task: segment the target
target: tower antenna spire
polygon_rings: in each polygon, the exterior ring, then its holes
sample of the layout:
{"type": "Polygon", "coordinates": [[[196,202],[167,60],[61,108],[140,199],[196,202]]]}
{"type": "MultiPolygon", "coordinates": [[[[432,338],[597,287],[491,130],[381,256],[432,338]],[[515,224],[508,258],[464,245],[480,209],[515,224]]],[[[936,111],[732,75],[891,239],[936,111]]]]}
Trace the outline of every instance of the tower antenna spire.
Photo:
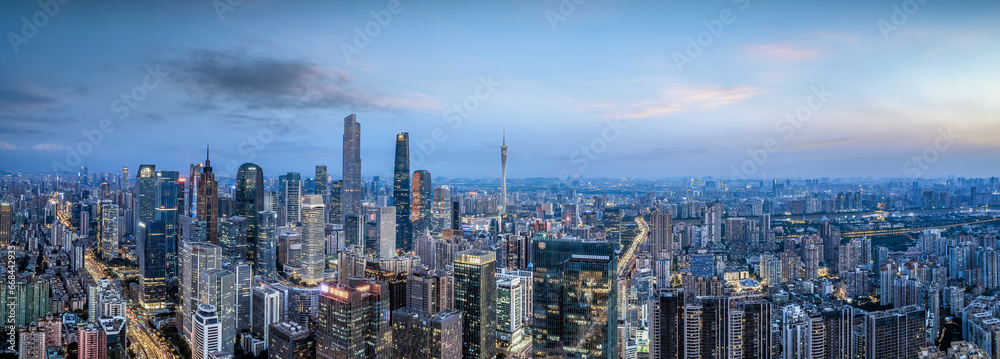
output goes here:
{"type": "Polygon", "coordinates": [[[502,134],[503,132],[502,139],[502,145],[505,146],[505,126],[503,126],[502,129],[502,134]]]}

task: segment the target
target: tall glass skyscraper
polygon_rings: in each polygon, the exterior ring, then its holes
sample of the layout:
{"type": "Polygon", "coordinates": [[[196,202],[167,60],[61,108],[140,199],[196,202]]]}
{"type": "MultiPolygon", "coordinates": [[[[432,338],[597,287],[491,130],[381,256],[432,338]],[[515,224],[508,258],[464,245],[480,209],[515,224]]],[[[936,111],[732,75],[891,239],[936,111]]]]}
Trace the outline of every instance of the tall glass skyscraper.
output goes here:
{"type": "Polygon", "coordinates": [[[256,242],[256,251],[255,258],[257,259],[254,269],[254,274],[268,276],[274,278],[276,274],[276,259],[277,223],[278,219],[276,213],[272,211],[262,211],[258,212],[256,221],[258,226],[256,242]]]}
{"type": "Polygon", "coordinates": [[[328,192],[329,188],[328,187],[329,178],[327,169],[327,165],[317,165],[315,168],[314,193],[323,197],[325,203],[329,201],[328,192]]]}
{"type": "Polygon", "coordinates": [[[411,205],[411,195],[409,161],[409,138],[407,132],[403,132],[396,135],[396,142],[394,172],[393,199],[393,203],[395,208],[396,224],[396,242],[395,246],[398,251],[408,252],[412,250],[412,224],[410,219],[411,205]]]}
{"type": "Polygon", "coordinates": [[[302,281],[308,284],[317,284],[323,281],[324,277],[325,263],[325,231],[324,206],[322,197],[318,195],[306,195],[302,201],[302,216],[303,220],[302,235],[302,281]]]}
{"type": "Polygon", "coordinates": [[[179,173],[175,171],[157,171],[156,176],[156,197],[154,215],[154,220],[162,221],[164,227],[162,253],[151,253],[151,255],[159,255],[165,257],[165,280],[169,282],[176,279],[179,271],[178,254],[178,221],[179,173]]]}
{"type": "Polygon", "coordinates": [[[153,220],[156,200],[156,186],[157,186],[155,165],[140,165],[136,180],[137,198],[137,223],[140,223],[153,220]]]}
{"type": "Polygon", "coordinates": [[[334,223],[343,225],[342,218],[342,204],[341,200],[342,184],[342,180],[335,180],[330,183],[329,216],[328,223],[334,223]]]}
{"type": "Polygon", "coordinates": [[[567,239],[544,239],[537,242],[534,252],[535,277],[534,286],[534,341],[532,353],[534,358],[562,358],[567,357],[618,358],[618,316],[616,288],[617,276],[617,259],[612,242],[602,241],[586,241],[567,239]]]}
{"type": "Polygon", "coordinates": [[[411,212],[411,221],[413,224],[413,235],[418,236],[422,235],[426,229],[430,228],[432,217],[433,187],[432,186],[431,174],[426,170],[418,170],[413,172],[412,182],[413,190],[412,189],[413,198],[411,212]]]}
{"type": "Polygon", "coordinates": [[[138,251],[140,266],[140,284],[142,291],[141,302],[146,309],[158,309],[163,307],[167,299],[165,281],[167,268],[165,253],[166,249],[165,230],[165,222],[160,220],[139,222],[140,231],[143,235],[143,239],[139,241],[138,251]]]}
{"type": "Polygon", "coordinates": [[[198,179],[197,188],[197,221],[205,221],[207,228],[207,241],[214,244],[218,244],[218,184],[215,179],[210,162],[208,149],[206,149],[206,160],[198,179]]]}
{"type": "Polygon", "coordinates": [[[487,359],[494,358],[496,354],[496,334],[497,326],[496,307],[497,297],[495,252],[476,249],[455,253],[454,271],[455,275],[455,309],[464,313],[465,317],[463,324],[463,358],[470,359],[487,359]]]}
{"type": "Polygon", "coordinates": [[[284,184],[285,211],[286,217],[286,224],[296,224],[302,222],[301,203],[302,194],[301,187],[301,174],[297,172],[290,172],[285,175],[284,184]]]}
{"type": "Polygon", "coordinates": [[[258,165],[251,163],[245,163],[239,167],[237,174],[237,182],[235,204],[235,215],[246,218],[247,232],[247,247],[246,252],[247,256],[246,260],[254,269],[255,274],[257,271],[256,257],[257,253],[257,217],[258,213],[265,210],[264,205],[265,184],[263,178],[262,170],[258,165]]]}
{"type": "Polygon", "coordinates": [[[356,115],[352,114],[345,118],[343,140],[343,170],[342,193],[341,198],[344,228],[346,236],[346,243],[363,243],[362,233],[358,227],[361,222],[363,186],[361,175],[360,136],[361,127],[356,119],[356,115]],[[354,217],[350,221],[348,217],[354,217]]]}

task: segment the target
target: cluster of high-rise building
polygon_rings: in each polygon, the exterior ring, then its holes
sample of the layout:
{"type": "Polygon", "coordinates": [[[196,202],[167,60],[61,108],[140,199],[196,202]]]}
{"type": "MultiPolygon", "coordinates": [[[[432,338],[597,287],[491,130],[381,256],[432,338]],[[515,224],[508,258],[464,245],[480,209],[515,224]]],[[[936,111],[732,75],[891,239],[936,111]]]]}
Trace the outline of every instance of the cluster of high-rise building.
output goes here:
{"type": "Polygon", "coordinates": [[[430,170],[410,168],[408,132],[396,134],[392,181],[361,177],[361,124],[353,114],[344,119],[342,174],[334,179],[325,165],[316,165],[313,179],[296,172],[269,174],[259,165],[245,162],[232,177],[214,174],[209,155],[184,173],[142,163],[135,172],[93,173],[85,167],[77,174],[4,174],[0,179],[0,241],[8,255],[0,290],[11,311],[4,324],[13,329],[3,349],[22,358],[66,358],[71,343],[78,358],[164,358],[176,355],[201,359],[266,355],[271,358],[882,358],[1000,357],[1000,274],[997,215],[989,206],[1000,205],[998,179],[896,180],[791,180],[723,182],[711,179],[651,180],[521,179],[508,192],[506,135],[501,138],[499,180],[432,179],[430,170]]]}

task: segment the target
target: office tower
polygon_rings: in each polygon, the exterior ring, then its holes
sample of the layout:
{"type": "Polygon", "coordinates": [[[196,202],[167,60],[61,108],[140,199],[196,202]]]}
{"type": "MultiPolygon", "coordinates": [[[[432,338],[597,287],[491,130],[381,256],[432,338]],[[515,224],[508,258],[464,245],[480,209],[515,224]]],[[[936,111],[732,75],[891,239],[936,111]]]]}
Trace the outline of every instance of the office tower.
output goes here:
{"type": "Polygon", "coordinates": [[[221,326],[220,333],[221,349],[233,354],[235,345],[237,326],[237,314],[236,277],[234,273],[228,270],[220,269],[209,269],[202,273],[199,288],[200,303],[212,305],[216,310],[216,315],[221,326]]]}
{"type": "Polygon", "coordinates": [[[308,288],[295,286],[287,288],[286,303],[287,310],[285,317],[288,321],[294,322],[304,326],[310,325],[311,318],[314,318],[318,310],[319,302],[319,287],[312,287],[308,288]]]}
{"type": "Polygon", "coordinates": [[[223,256],[231,261],[241,260],[247,257],[248,228],[247,219],[241,216],[227,217],[220,225],[218,238],[220,247],[223,247],[223,256]]]}
{"type": "Polygon", "coordinates": [[[89,179],[89,175],[88,168],[85,166],[81,166],[81,170],[78,175],[78,179],[80,186],[85,187],[89,187],[90,183],[89,179]]]}
{"type": "Polygon", "coordinates": [[[406,279],[407,307],[421,312],[434,313],[454,308],[454,273],[446,270],[434,270],[429,266],[422,265],[412,268],[406,279]]]}
{"type": "Polygon", "coordinates": [[[128,167],[126,166],[122,168],[120,180],[120,190],[123,192],[128,192],[130,189],[128,173],[128,167]]]}
{"type": "Polygon", "coordinates": [[[379,208],[377,217],[378,239],[376,252],[379,258],[393,258],[396,254],[397,246],[399,242],[398,232],[399,228],[396,222],[399,218],[397,211],[399,206],[394,207],[385,207],[379,208]]]}
{"type": "Polygon", "coordinates": [[[530,284],[526,282],[530,279],[510,275],[502,277],[498,275],[496,293],[497,338],[499,343],[504,343],[505,350],[510,350],[511,345],[515,345],[525,339],[524,326],[524,320],[528,315],[525,311],[525,301],[528,301],[533,293],[529,293],[530,284]]]}
{"type": "Polygon", "coordinates": [[[317,284],[323,281],[326,260],[325,251],[325,207],[322,197],[318,195],[306,195],[302,201],[302,220],[303,224],[302,235],[302,257],[301,261],[302,271],[302,280],[308,284],[317,284]]]}
{"type": "Polygon", "coordinates": [[[253,288],[252,309],[252,324],[251,332],[255,338],[269,338],[270,325],[281,321],[283,313],[283,302],[282,293],[266,286],[261,286],[253,288]]]}
{"type": "Polygon", "coordinates": [[[264,203],[265,185],[262,170],[258,165],[251,163],[244,163],[239,168],[237,173],[235,203],[236,201],[235,215],[246,219],[246,237],[247,241],[246,260],[254,269],[256,274],[258,266],[257,262],[258,224],[258,214],[265,210],[264,203]]]}
{"type": "Polygon", "coordinates": [[[866,358],[897,358],[906,359],[917,358],[920,347],[927,345],[925,309],[915,306],[906,307],[885,311],[867,313],[864,318],[866,358]]]}
{"type": "Polygon", "coordinates": [[[391,353],[390,303],[387,283],[366,279],[351,278],[347,284],[337,284],[327,283],[320,286],[319,305],[316,321],[317,358],[328,359],[369,358],[387,358],[391,353]]]}
{"type": "Polygon", "coordinates": [[[660,291],[658,295],[652,299],[648,307],[649,313],[649,351],[650,359],[679,359],[684,358],[684,345],[685,341],[684,332],[684,320],[685,306],[683,289],[665,289],[660,291]]]}
{"type": "Polygon", "coordinates": [[[107,359],[107,349],[106,338],[103,329],[95,322],[90,322],[82,326],[77,330],[78,342],[78,359],[107,359]]]}
{"type": "Polygon", "coordinates": [[[460,201],[452,201],[451,220],[450,225],[452,230],[460,230],[461,228],[460,201]]]}
{"type": "Polygon", "coordinates": [[[13,220],[12,207],[10,203],[0,203],[0,246],[7,247],[12,244],[12,234],[13,220]]]}
{"type": "Polygon", "coordinates": [[[216,311],[215,307],[209,304],[199,304],[191,320],[193,322],[192,331],[193,337],[191,349],[193,359],[211,359],[212,353],[223,350],[223,325],[216,311]]]}
{"type": "Polygon", "coordinates": [[[342,218],[342,204],[341,200],[342,188],[342,180],[335,180],[330,183],[329,202],[329,216],[328,223],[333,223],[343,225],[342,218]]]}
{"type": "Polygon", "coordinates": [[[181,303],[179,307],[181,311],[180,317],[183,323],[182,328],[190,341],[194,328],[191,319],[201,299],[199,291],[202,274],[212,269],[220,269],[222,265],[222,248],[214,244],[202,242],[190,242],[183,245],[181,251],[181,276],[180,285],[181,303]]]}
{"type": "Polygon", "coordinates": [[[252,278],[253,276],[251,267],[248,263],[242,262],[238,262],[230,265],[231,270],[235,276],[236,304],[236,327],[238,332],[245,332],[251,329],[252,292],[253,282],[252,278]]]}
{"type": "Polygon", "coordinates": [[[413,238],[411,218],[411,189],[409,165],[409,138],[407,132],[403,132],[396,135],[396,144],[394,168],[393,203],[395,210],[396,239],[395,248],[401,251],[406,252],[412,251],[412,242],[413,238]]]}
{"type": "Polygon", "coordinates": [[[165,238],[166,224],[161,219],[138,223],[143,239],[139,242],[138,251],[140,266],[140,286],[142,290],[141,302],[146,309],[158,309],[163,308],[167,301],[166,286],[166,242],[165,238]]]}
{"type": "Polygon", "coordinates": [[[317,165],[315,168],[314,191],[315,195],[320,195],[324,200],[324,204],[325,203],[329,202],[329,177],[326,165],[317,165]]]}
{"type": "Polygon", "coordinates": [[[505,141],[505,129],[504,127],[502,139],[501,154],[501,194],[499,206],[499,214],[502,222],[503,218],[506,213],[507,205],[506,165],[507,159],[507,147],[505,141]]]}
{"type": "Polygon", "coordinates": [[[179,206],[178,199],[180,195],[179,180],[179,173],[175,171],[158,171],[155,178],[156,180],[155,199],[153,215],[153,220],[163,221],[163,232],[162,243],[154,243],[146,240],[147,245],[155,251],[146,253],[147,256],[158,256],[162,257],[165,281],[170,282],[177,278],[178,270],[177,252],[178,248],[178,212],[179,206]]]}
{"type": "Polygon", "coordinates": [[[418,359],[431,358],[435,359],[456,358],[462,358],[462,330],[463,316],[462,312],[454,310],[447,310],[432,314],[405,307],[392,312],[392,332],[393,338],[391,358],[406,359],[418,359]]]}
{"type": "Polygon", "coordinates": [[[496,330],[497,326],[496,309],[496,270],[495,253],[476,249],[456,253],[454,265],[455,285],[455,309],[463,312],[464,317],[463,326],[463,358],[472,359],[482,359],[493,358],[496,353],[496,330]]]}
{"type": "Polygon", "coordinates": [[[153,220],[155,215],[155,211],[157,199],[157,183],[155,165],[140,165],[136,180],[136,189],[137,209],[136,213],[137,219],[137,223],[141,223],[153,220]]]}
{"type": "Polygon", "coordinates": [[[102,257],[107,260],[118,258],[119,244],[119,214],[118,206],[114,204],[109,200],[101,201],[100,212],[100,222],[99,247],[102,257]]]}
{"type": "MultiPolygon", "coordinates": [[[[38,327],[35,323],[31,323],[28,327],[19,329],[18,352],[18,359],[46,359],[46,349],[45,345],[46,339],[46,334],[44,330],[38,327]]],[[[13,342],[9,345],[13,346],[13,342]]]]}
{"type": "Polygon", "coordinates": [[[301,174],[297,172],[290,172],[285,175],[284,199],[285,197],[285,225],[298,223],[302,221],[301,204],[302,206],[301,178],[301,174]]]}
{"type": "Polygon", "coordinates": [[[201,172],[198,177],[197,190],[197,220],[206,222],[207,227],[207,242],[214,244],[219,244],[218,239],[218,184],[216,180],[210,164],[208,148],[206,150],[206,160],[201,172]]]}
{"type": "Polygon", "coordinates": [[[277,226],[277,214],[272,211],[262,211],[257,213],[257,233],[256,246],[257,254],[255,255],[256,261],[253,265],[254,274],[272,277],[276,276],[276,264],[277,260],[276,256],[277,226]]]}
{"type": "Polygon", "coordinates": [[[617,260],[613,243],[564,239],[545,239],[538,241],[534,254],[535,275],[534,282],[534,334],[533,358],[560,358],[569,355],[612,358],[617,357],[618,337],[617,327],[619,313],[617,295],[617,260]]]}
{"type": "MultiPolygon", "coordinates": [[[[655,259],[660,259],[663,251],[670,253],[680,250],[680,246],[675,246],[673,239],[672,216],[668,210],[664,212],[655,212],[651,214],[651,220],[649,226],[649,239],[651,246],[651,251],[655,259]]],[[[672,259],[668,257],[667,259],[672,259]]]]}
{"type": "Polygon", "coordinates": [[[316,358],[316,342],[312,332],[306,327],[290,322],[279,322],[270,324],[268,347],[269,359],[309,359],[316,358]]]}
{"type": "Polygon", "coordinates": [[[343,175],[341,202],[341,211],[344,217],[343,221],[345,233],[347,237],[346,243],[359,244],[363,243],[362,233],[359,228],[362,211],[362,192],[360,142],[361,125],[356,121],[356,115],[353,114],[345,118],[343,140],[343,175]]]}
{"type": "Polygon", "coordinates": [[[103,317],[98,321],[104,333],[104,337],[107,348],[106,352],[108,359],[128,359],[126,348],[127,334],[126,317],[122,316],[116,316],[112,317],[103,317]]]}
{"type": "Polygon", "coordinates": [[[432,219],[432,212],[433,190],[431,176],[428,170],[418,170],[413,172],[412,181],[412,205],[411,212],[412,232],[413,236],[418,236],[423,234],[425,230],[430,228],[430,223],[432,219]]]}

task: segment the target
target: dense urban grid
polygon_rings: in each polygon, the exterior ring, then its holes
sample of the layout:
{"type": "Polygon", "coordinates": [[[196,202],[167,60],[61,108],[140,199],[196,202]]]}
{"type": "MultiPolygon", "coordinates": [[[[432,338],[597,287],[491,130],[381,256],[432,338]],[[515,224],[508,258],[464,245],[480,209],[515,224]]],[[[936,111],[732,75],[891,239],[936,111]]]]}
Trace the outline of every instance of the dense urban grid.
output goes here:
{"type": "MultiPolygon", "coordinates": [[[[999,178],[880,179],[792,178],[761,180],[697,178],[667,179],[507,179],[507,134],[498,135],[498,179],[433,178],[434,168],[411,168],[408,133],[396,135],[393,179],[362,178],[361,124],[354,114],[344,120],[342,172],[317,164],[314,173],[270,173],[252,162],[241,165],[235,177],[215,176],[208,147],[203,161],[181,171],[145,164],[112,172],[46,173],[3,172],[0,178],[0,239],[9,260],[4,266],[5,354],[25,358],[197,358],[728,358],[1000,358],[1000,251],[998,237],[999,178]]],[[[388,168],[388,162],[364,165],[388,168]]]]}

